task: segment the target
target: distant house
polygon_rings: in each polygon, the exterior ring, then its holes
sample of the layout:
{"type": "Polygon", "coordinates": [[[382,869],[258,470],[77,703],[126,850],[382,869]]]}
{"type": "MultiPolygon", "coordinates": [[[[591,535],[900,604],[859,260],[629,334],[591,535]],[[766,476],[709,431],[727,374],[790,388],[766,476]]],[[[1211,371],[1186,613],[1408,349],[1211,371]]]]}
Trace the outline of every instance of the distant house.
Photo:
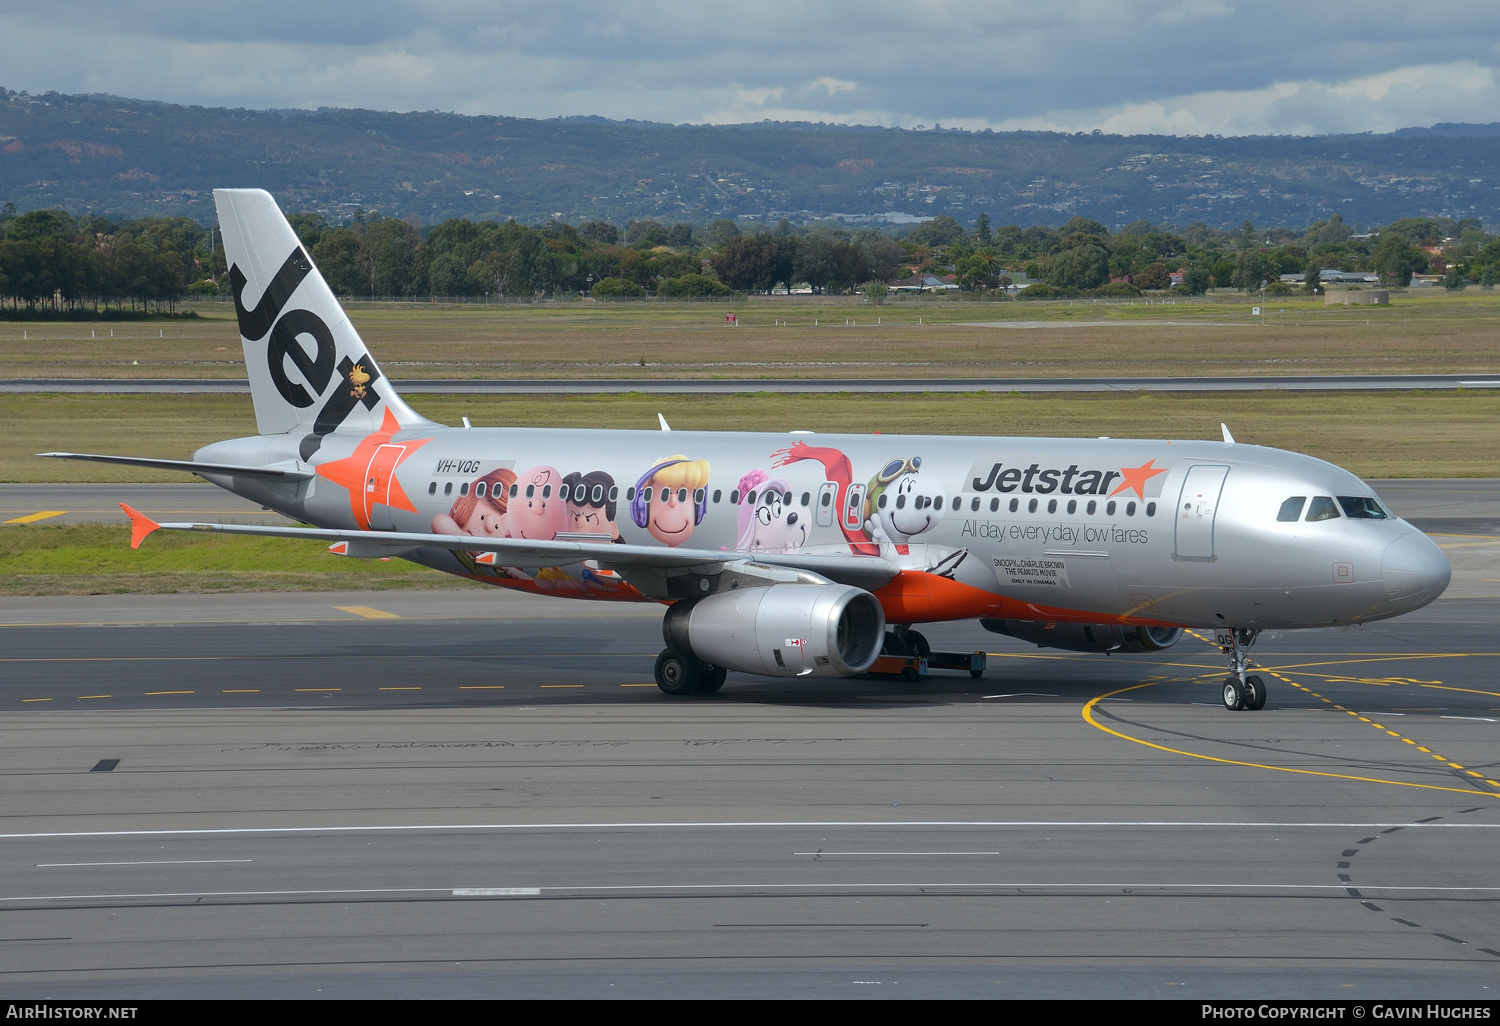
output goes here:
{"type": "Polygon", "coordinates": [[[912,277],[888,283],[888,287],[892,293],[901,294],[913,294],[925,292],[939,292],[959,289],[954,276],[950,275],[943,278],[931,275],[912,277]]]}

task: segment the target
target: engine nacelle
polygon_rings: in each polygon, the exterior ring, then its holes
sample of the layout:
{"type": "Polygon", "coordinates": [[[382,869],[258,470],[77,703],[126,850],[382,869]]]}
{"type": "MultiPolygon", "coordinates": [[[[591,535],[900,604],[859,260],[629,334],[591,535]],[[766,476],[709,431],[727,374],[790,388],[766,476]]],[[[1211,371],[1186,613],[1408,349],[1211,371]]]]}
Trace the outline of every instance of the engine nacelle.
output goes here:
{"type": "Polygon", "coordinates": [[[696,600],[679,601],[670,607],[662,624],[666,645],[716,667],[779,677],[818,676],[850,676],[867,670],[879,655],[885,631],[884,611],[872,594],[857,588],[832,584],[783,584],[727,591],[696,600]]]}
{"type": "Polygon", "coordinates": [[[985,618],[979,621],[986,630],[1034,643],[1038,646],[1080,651],[1146,653],[1164,650],[1177,643],[1183,632],[1181,628],[1171,628],[1110,624],[1085,624],[985,618]]]}

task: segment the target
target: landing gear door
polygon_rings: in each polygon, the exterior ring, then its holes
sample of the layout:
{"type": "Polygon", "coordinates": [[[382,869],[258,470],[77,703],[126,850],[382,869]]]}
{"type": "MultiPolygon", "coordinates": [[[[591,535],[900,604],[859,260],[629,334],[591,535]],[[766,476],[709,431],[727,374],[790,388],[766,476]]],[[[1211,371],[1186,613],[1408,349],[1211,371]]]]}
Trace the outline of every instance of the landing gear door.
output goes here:
{"type": "Polygon", "coordinates": [[[390,507],[390,495],[394,480],[394,469],[405,450],[403,445],[382,445],[377,450],[369,465],[365,481],[364,509],[367,522],[372,530],[394,530],[390,507]]]}
{"type": "Polygon", "coordinates": [[[1197,465],[1190,468],[1185,478],[1176,508],[1174,556],[1178,559],[1210,561],[1215,558],[1214,541],[1214,521],[1224,482],[1230,467],[1197,465]]]}

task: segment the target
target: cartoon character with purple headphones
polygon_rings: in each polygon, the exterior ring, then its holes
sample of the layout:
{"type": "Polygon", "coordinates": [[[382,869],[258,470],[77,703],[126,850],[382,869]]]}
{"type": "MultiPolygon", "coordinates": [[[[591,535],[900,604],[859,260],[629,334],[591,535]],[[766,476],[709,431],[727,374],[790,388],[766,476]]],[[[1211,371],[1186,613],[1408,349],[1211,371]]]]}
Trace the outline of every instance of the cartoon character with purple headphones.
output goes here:
{"type": "Polygon", "coordinates": [[[686,543],[707,512],[706,486],[709,478],[709,462],[705,460],[689,461],[685,455],[674,455],[659,461],[639,479],[631,503],[631,516],[636,525],[647,529],[652,536],[669,546],[676,547],[686,543]]]}

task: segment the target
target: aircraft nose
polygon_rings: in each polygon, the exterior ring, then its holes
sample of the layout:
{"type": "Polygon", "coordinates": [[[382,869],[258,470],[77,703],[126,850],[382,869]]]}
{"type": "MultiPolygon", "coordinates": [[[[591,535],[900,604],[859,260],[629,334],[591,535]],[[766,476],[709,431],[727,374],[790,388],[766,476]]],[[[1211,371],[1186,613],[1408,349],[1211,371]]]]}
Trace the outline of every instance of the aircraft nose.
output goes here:
{"type": "Polygon", "coordinates": [[[1382,559],[1382,574],[1386,592],[1391,604],[1404,612],[1421,607],[1436,599],[1447,587],[1451,578],[1451,568],[1446,556],[1426,535],[1414,531],[1390,543],[1384,551],[1382,559]]]}

